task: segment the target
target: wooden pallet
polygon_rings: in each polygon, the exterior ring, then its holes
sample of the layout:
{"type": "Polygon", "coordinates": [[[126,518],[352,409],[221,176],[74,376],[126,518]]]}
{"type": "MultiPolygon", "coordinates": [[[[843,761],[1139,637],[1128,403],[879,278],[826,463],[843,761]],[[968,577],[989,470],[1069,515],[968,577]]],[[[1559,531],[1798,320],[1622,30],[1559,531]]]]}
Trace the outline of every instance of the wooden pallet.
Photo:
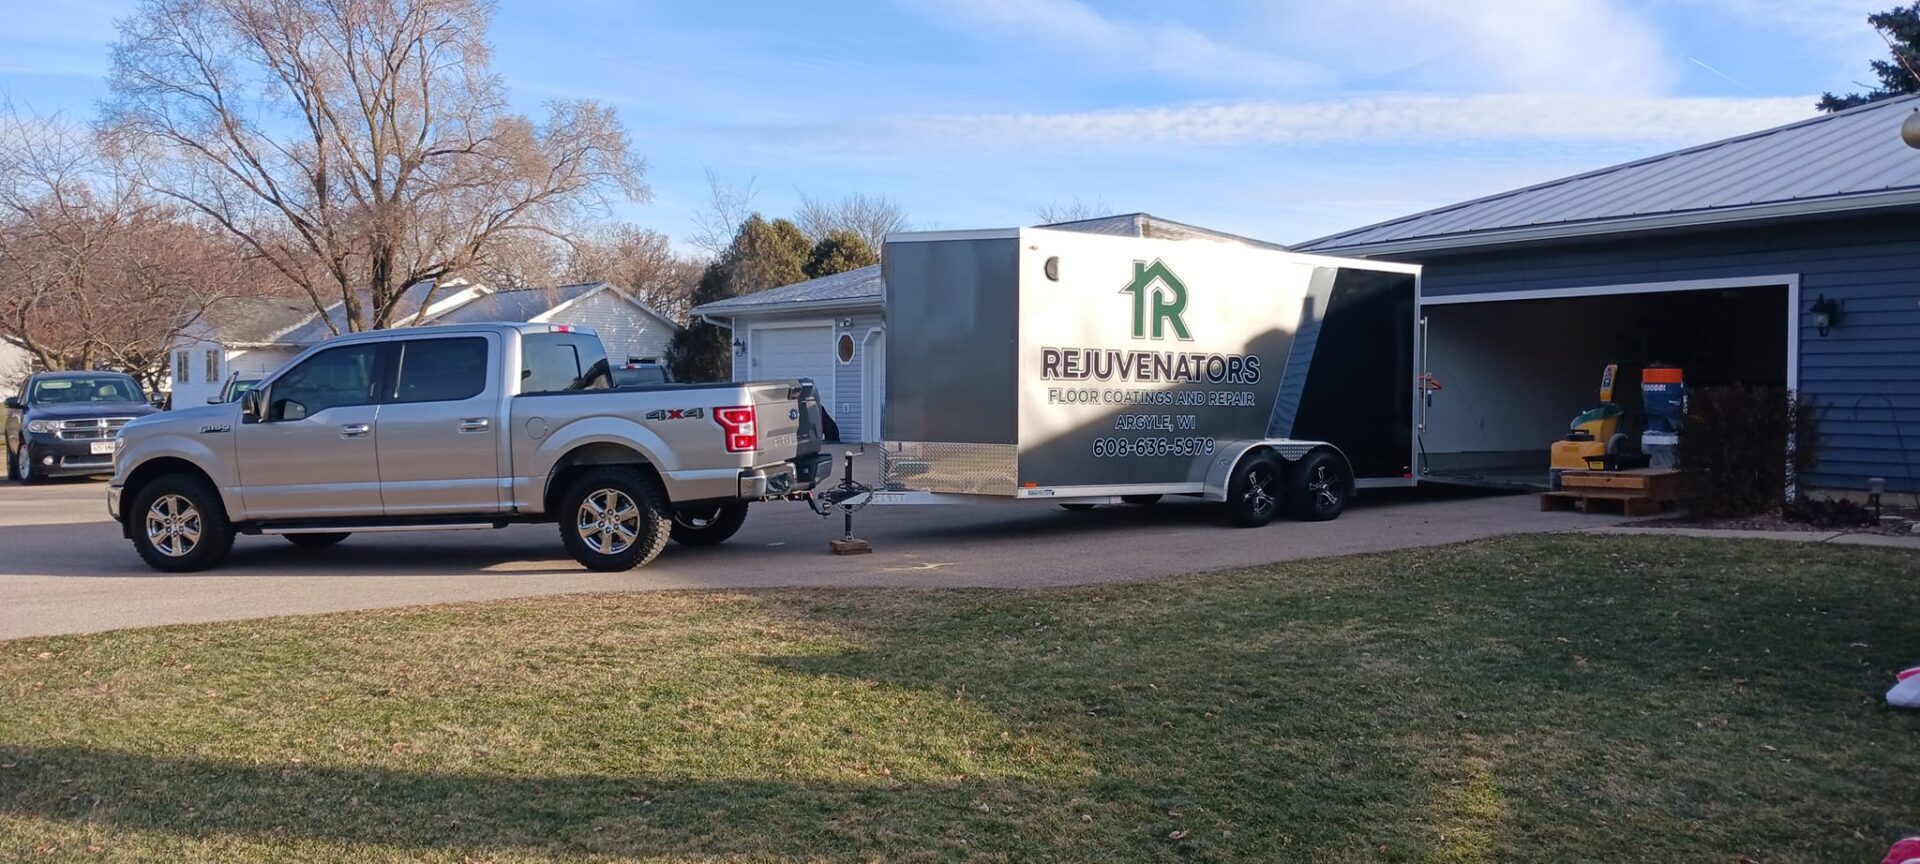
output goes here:
{"type": "Polygon", "coordinates": [[[1577,510],[1581,512],[1617,511],[1628,517],[1657,515],[1668,505],[1675,503],[1683,497],[1686,479],[1684,474],[1673,468],[1650,468],[1621,471],[1566,471],[1561,474],[1561,490],[1542,494],[1540,504],[1542,511],[1577,510]]]}

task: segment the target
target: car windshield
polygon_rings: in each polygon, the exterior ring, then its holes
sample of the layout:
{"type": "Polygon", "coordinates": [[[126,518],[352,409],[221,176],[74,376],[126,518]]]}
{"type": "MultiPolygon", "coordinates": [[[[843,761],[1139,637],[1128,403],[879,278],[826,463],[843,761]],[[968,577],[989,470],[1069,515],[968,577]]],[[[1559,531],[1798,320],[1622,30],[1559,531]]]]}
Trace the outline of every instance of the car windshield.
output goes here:
{"type": "Polygon", "coordinates": [[[97,377],[68,377],[43,379],[33,382],[28,403],[38,405],[123,402],[141,402],[140,392],[132,379],[124,376],[101,376],[97,377]]]}
{"type": "Polygon", "coordinates": [[[259,383],[259,379],[241,379],[234,382],[232,388],[231,397],[236,398],[256,388],[259,383]]]}

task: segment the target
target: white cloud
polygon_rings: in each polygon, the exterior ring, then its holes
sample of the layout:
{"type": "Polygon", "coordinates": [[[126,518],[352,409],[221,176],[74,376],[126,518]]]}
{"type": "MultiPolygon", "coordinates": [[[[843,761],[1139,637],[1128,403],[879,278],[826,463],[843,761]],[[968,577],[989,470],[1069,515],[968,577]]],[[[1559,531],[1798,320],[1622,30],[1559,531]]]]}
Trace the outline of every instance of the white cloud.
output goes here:
{"type": "Polygon", "coordinates": [[[1514,147],[1536,144],[1588,145],[1634,143],[1683,145],[1706,142],[1811,117],[1814,97],[1754,98],[1687,98],[1497,94],[1466,96],[1394,94],[1311,102],[1250,102],[1198,106],[1130,108],[1070,113],[1000,113],[892,116],[872,127],[826,133],[855,148],[907,146],[943,150],[1025,150],[1183,146],[1276,146],[1357,145],[1409,148],[1486,144],[1514,147]]]}
{"type": "Polygon", "coordinates": [[[1151,73],[1198,81],[1290,86],[1326,82],[1325,70],[1314,64],[1274,54],[1243,49],[1205,34],[1191,26],[1167,20],[1124,20],[1102,14],[1079,0],[924,0],[923,6],[966,27],[983,29],[995,38],[1019,40],[1031,51],[1096,66],[1107,77],[1131,77],[1139,73],[1151,73]]]}
{"type": "Polygon", "coordinates": [[[1615,0],[1288,0],[1267,7],[1266,25],[1290,50],[1333,66],[1347,78],[1363,80],[1374,88],[1525,92],[1627,93],[1647,95],[1666,91],[1680,69],[1659,26],[1647,16],[1615,0]]]}

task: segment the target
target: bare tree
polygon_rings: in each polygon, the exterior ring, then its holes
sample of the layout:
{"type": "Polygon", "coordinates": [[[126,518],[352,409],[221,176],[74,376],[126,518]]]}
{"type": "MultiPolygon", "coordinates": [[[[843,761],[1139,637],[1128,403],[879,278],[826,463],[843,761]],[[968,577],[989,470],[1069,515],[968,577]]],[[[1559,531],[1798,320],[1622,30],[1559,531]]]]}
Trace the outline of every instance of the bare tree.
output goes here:
{"type": "Polygon", "coordinates": [[[701,275],[703,263],[674,253],[667,235],[623,223],[578,237],[571,244],[571,255],[563,272],[563,281],[571,283],[608,281],[675,321],[684,321],[691,306],[691,294],[701,275]]]}
{"type": "Polygon", "coordinates": [[[92,134],[58,119],[26,116],[7,106],[0,110],[0,336],[26,348],[40,366],[51,369],[119,368],[156,385],[164,369],[165,351],[176,335],[224,293],[253,282],[241,250],[226,237],[188,219],[177,209],[146,195],[118,164],[103,157],[92,134]]]}
{"type": "Polygon", "coordinates": [[[835,230],[847,230],[859,235],[876,252],[882,251],[887,234],[908,229],[908,222],[904,208],[896,201],[885,195],[870,196],[862,193],[854,193],[830,202],[801,194],[801,204],[793,219],[811,241],[820,242],[835,230]]]}
{"type": "Polygon", "coordinates": [[[560,234],[585,215],[604,212],[615,194],[644,199],[641,164],[613,112],[587,100],[551,102],[544,124],[506,111],[502,83],[489,70],[485,32],[493,7],[487,0],[145,0],[119,28],[103,122],[129,154],[144,160],[151,188],[216,222],[304,292],[318,310],[341,304],[347,328],[360,331],[395,324],[408,286],[484,267],[506,237],[519,233],[560,234]]]}
{"type": "Polygon", "coordinates": [[[718,259],[731,244],[738,229],[753,212],[752,202],[758,193],[755,177],[749,177],[742,186],[724,182],[710,166],[705,172],[709,193],[708,202],[693,215],[693,229],[689,242],[706,253],[709,258],[718,259]]]}
{"type": "Polygon", "coordinates": [[[1069,203],[1062,203],[1057,201],[1035,208],[1033,215],[1040,225],[1079,221],[1114,215],[1113,209],[1103,200],[1097,198],[1091,201],[1084,201],[1076,195],[1069,203]]]}

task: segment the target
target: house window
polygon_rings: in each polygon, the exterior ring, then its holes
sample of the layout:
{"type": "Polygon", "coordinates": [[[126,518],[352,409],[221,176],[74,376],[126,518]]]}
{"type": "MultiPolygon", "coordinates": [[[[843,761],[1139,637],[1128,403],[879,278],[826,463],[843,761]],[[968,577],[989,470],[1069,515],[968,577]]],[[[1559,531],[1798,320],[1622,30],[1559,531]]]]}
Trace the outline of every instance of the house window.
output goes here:
{"type": "Polygon", "coordinates": [[[206,374],[203,380],[209,383],[218,381],[220,374],[220,357],[218,351],[208,351],[205,356],[206,362],[205,370],[206,374]]]}
{"type": "Polygon", "coordinates": [[[853,336],[847,333],[843,333],[838,337],[836,349],[837,357],[842,364],[851,363],[856,353],[856,345],[853,336]]]}
{"type": "Polygon", "coordinates": [[[176,353],[174,370],[177,383],[189,383],[189,353],[183,350],[176,353]]]}

